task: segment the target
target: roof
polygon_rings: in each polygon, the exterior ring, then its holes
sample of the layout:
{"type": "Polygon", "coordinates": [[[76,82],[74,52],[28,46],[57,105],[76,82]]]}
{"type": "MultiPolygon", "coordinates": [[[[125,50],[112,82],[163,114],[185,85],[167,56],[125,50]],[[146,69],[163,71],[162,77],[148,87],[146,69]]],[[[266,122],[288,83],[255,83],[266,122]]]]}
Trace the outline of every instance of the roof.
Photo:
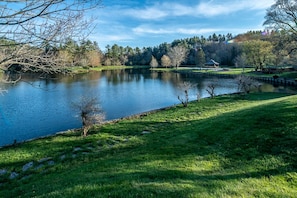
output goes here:
{"type": "Polygon", "coordinates": [[[214,65],[218,66],[220,64],[212,59],[211,60],[205,63],[205,65],[214,65]]]}

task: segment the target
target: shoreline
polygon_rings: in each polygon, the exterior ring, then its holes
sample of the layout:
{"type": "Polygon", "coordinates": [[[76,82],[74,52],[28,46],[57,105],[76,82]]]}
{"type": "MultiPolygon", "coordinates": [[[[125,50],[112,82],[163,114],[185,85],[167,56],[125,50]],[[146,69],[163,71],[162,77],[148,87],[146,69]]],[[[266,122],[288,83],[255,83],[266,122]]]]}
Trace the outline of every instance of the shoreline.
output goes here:
{"type": "MultiPolygon", "coordinates": [[[[147,115],[170,109],[183,104],[179,103],[174,105],[173,105],[155,109],[149,111],[145,111],[140,113],[134,114],[127,116],[115,119],[109,120],[107,120],[100,124],[98,124],[98,126],[102,125],[115,123],[125,120],[135,119],[147,116],[147,115]]],[[[69,133],[81,132],[81,128],[71,128],[73,129],[68,129],[64,131],[60,131],[53,134],[51,134],[34,138],[31,138],[23,141],[15,142],[11,144],[7,144],[2,146],[0,146],[0,149],[12,147],[16,146],[29,142],[48,138],[69,133]]],[[[239,94],[242,92],[237,92],[233,93],[216,95],[216,97],[220,96],[231,95],[229,96],[239,94]]],[[[199,99],[201,100],[206,99],[210,99],[210,96],[202,98],[199,99]]],[[[197,101],[198,100],[191,100],[193,101],[189,101],[189,103],[197,101]]]]}

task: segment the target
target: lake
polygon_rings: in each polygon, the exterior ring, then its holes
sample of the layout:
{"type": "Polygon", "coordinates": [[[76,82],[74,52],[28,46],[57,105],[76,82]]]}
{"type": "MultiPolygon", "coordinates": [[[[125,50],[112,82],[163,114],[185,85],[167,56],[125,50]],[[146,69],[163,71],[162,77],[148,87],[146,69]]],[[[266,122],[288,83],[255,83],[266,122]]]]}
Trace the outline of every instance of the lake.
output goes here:
{"type": "MultiPolygon", "coordinates": [[[[168,72],[159,72],[142,69],[127,69],[123,70],[113,70],[68,76],[61,76],[57,78],[49,79],[38,79],[28,76],[24,76],[22,81],[14,85],[10,84],[0,84],[1,87],[9,91],[2,96],[0,94],[0,146],[11,144],[15,141],[19,142],[30,139],[50,135],[59,132],[81,127],[81,123],[78,114],[70,104],[78,100],[83,96],[97,97],[101,106],[106,115],[106,120],[112,120],[139,113],[174,105],[179,104],[178,95],[183,96],[183,93],[179,86],[182,82],[190,82],[197,85],[190,92],[190,100],[197,100],[197,93],[203,98],[209,96],[205,88],[211,83],[215,82],[215,94],[222,94],[237,92],[237,85],[234,79],[230,79],[226,78],[220,79],[213,77],[204,78],[200,77],[189,77],[185,74],[181,74],[168,72]]],[[[263,84],[262,91],[287,91],[282,87],[277,87],[267,84],[263,84]]]]}

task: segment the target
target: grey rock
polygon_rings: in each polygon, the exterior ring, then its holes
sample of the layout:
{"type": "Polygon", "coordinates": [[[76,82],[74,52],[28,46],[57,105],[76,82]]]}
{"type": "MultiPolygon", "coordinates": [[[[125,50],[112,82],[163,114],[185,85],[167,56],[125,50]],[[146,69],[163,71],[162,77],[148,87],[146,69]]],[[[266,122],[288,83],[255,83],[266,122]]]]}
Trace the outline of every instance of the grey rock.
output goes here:
{"type": "Polygon", "coordinates": [[[55,163],[52,159],[51,161],[48,161],[48,165],[52,166],[56,164],[55,163]]]}
{"type": "Polygon", "coordinates": [[[52,157],[46,157],[48,158],[43,158],[39,160],[38,159],[38,163],[43,163],[52,159],[52,157]]]}
{"type": "Polygon", "coordinates": [[[77,152],[83,150],[79,147],[77,147],[73,149],[73,152],[77,152]]]}
{"type": "Polygon", "coordinates": [[[7,170],[5,169],[0,169],[0,176],[3,175],[5,175],[7,172],[7,170]]]}
{"type": "Polygon", "coordinates": [[[88,146],[90,147],[87,147],[88,150],[94,150],[94,147],[88,146]]]}
{"type": "Polygon", "coordinates": [[[64,160],[66,157],[65,153],[64,155],[62,155],[60,156],[60,160],[64,160]]]}
{"type": "Polygon", "coordinates": [[[14,179],[19,176],[19,174],[15,172],[12,172],[9,177],[9,179],[12,179],[10,180],[14,179]]]}
{"type": "Polygon", "coordinates": [[[35,162],[30,162],[26,164],[22,167],[22,171],[24,172],[33,167],[34,163],[35,162]]]}
{"type": "Polygon", "coordinates": [[[143,136],[145,134],[150,134],[151,132],[145,130],[145,131],[142,132],[143,136]]]}

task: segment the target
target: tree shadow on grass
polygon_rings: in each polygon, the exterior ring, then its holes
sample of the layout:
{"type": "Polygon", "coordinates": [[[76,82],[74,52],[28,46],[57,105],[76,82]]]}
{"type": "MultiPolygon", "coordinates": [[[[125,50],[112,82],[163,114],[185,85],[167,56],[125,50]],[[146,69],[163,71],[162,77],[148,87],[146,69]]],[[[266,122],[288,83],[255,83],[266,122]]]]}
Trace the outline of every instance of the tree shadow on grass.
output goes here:
{"type": "MultiPolygon", "coordinates": [[[[33,196],[31,186],[38,187],[43,190],[35,191],[43,198],[55,194],[59,196],[96,196],[98,192],[104,197],[147,197],[151,196],[166,197],[186,197],[197,194],[210,196],[220,192],[229,184],[237,185],[241,180],[268,178],[297,172],[297,151],[296,146],[297,138],[295,109],[291,107],[291,103],[278,101],[247,109],[222,114],[201,120],[181,121],[151,121],[145,117],[130,121],[122,121],[113,125],[103,127],[101,131],[102,136],[93,135],[84,139],[76,138],[68,139],[68,143],[61,141],[50,141],[47,146],[43,145],[46,150],[50,145],[54,148],[63,148],[54,151],[72,151],[73,147],[90,144],[98,146],[98,141],[104,142],[100,145],[103,149],[87,156],[81,156],[52,169],[42,178],[37,178],[41,175],[35,175],[32,180],[12,182],[10,186],[4,185],[15,196],[26,187],[26,195],[33,196]],[[123,141],[111,145],[106,139],[120,137],[123,141]],[[143,131],[150,132],[143,135],[143,131]],[[123,140],[131,138],[128,142],[123,140]]],[[[23,151],[32,152],[39,146],[38,141],[22,148],[23,151]]],[[[14,166],[15,163],[1,163],[6,166],[14,166]]],[[[272,193],[263,189],[257,190],[267,194],[272,193]]],[[[287,185],[290,185],[290,178],[287,178],[287,185]]],[[[241,196],[231,189],[235,196],[241,196]]],[[[297,178],[293,177],[291,182],[295,182],[297,178]]]]}

